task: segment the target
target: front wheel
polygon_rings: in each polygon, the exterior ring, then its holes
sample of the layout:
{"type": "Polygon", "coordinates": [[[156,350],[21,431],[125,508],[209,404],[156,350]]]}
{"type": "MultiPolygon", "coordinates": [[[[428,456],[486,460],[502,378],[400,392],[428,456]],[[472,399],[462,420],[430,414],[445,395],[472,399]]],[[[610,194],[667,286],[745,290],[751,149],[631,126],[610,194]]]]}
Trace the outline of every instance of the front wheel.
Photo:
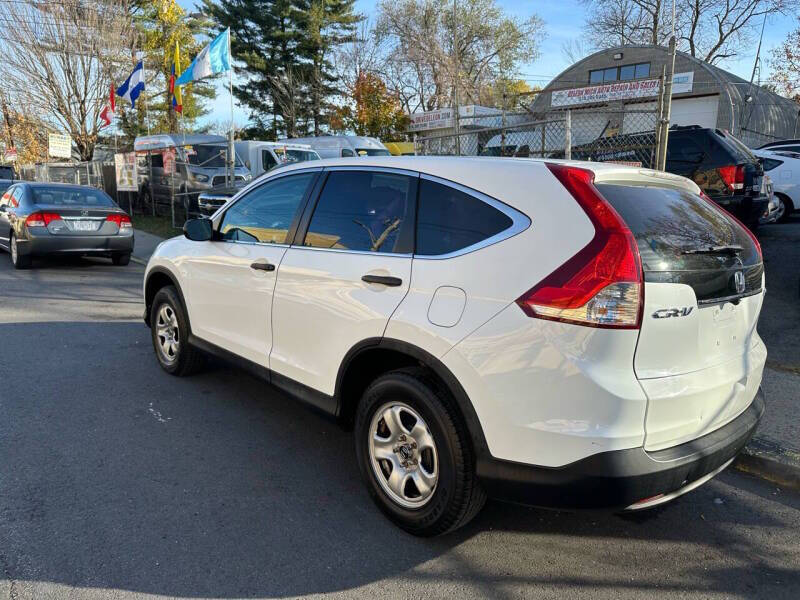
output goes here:
{"type": "Polygon", "coordinates": [[[204,363],[204,358],[201,352],[188,344],[189,328],[189,322],[184,308],[176,290],[173,286],[165,286],[156,293],[151,307],[150,318],[152,343],[159,363],[164,370],[173,375],[184,376],[192,374],[200,370],[204,363]]]}
{"type": "Polygon", "coordinates": [[[465,524],[474,517],[483,505],[486,497],[475,476],[475,461],[467,430],[450,395],[424,369],[404,369],[385,374],[374,381],[365,392],[357,410],[355,426],[356,453],[362,476],[373,499],[385,514],[399,526],[414,535],[431,536],[449,532],[465,524]]]}
{"type": "Polygon", "coordinates": [[[776,215],[776,222],[783,223],[788,221],[793,210],[793,206],[789,200],[781,195],[777,194],[775,196],[778,203],[778,209],[776,215]]]}

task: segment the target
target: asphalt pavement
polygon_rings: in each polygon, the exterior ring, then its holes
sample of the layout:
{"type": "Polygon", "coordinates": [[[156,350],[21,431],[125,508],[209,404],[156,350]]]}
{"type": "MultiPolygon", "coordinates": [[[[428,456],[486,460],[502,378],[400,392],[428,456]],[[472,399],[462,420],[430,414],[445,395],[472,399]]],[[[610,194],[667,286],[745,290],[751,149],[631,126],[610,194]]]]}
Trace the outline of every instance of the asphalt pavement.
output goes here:
{"type": "Polygon", "coordinates": [[[292,597],[312,595],[340,598],[748,598],[800,598],[800,495],[732,470],[656,512],[626,517],[601,513],[558,513],[491,502],[471,524],[454,534],[431,540],[415,539],[392,526],[371,503],[357,473],[350,435],[243,372],[218,364],[202,375],[183,379],[168,376],[158,367],[141,314],[141,266],[114,267],[102,259],[44,261],[31,271],[13,271],[7,256],[0,253],[0,536],[0,599],[173,597],[184,598],[292,597]]]}

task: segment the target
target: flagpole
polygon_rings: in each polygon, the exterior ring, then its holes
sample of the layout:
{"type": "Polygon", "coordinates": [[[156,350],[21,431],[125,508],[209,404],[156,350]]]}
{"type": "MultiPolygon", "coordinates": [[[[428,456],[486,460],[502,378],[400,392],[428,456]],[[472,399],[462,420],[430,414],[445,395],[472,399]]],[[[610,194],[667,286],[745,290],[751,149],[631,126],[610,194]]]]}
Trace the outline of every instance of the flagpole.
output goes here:
{"type": "Polygon", "coordinates": [[[234,117],[233,113],[234,109],[234,104],[232,84],[232,75],[233,71],[231,47],[230,28],[228,28],[228,45],[229,79],[230,109],[230,116],[231,120],[230,125],[230,141],[229,145],[230,165],[230,186],[233,186],[235,182],[235,157],[234,134],[234,117]]]}
{"type": "Polygon", "coordinates": [[[150,134],[149,117],[146,97],[147,95],[146,75],[145,64],[145,55],[142,51],[142,76],[144,83],[144,88],[142,91],[143,101],[145,112],[145,121],[147,133],[148,137],[150,134]]]}

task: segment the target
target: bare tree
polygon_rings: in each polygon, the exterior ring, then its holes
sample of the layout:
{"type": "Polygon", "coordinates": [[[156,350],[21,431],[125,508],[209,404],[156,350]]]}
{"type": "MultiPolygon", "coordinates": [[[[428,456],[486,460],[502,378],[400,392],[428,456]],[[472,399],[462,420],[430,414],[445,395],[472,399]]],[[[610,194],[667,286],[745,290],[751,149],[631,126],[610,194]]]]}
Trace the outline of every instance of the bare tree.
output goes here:
{"type": "Polygon", "coordinates": [[[456,83],[464,103],[477,102],[481,91],[498,77],[514,77],[520,64],[537,58],[540,41],[544,38],[544,24],[536,14],[521,20],[505,14],[493,0],[460,0],[454,17],[452,0],[382,0],[379,7],[375,38],[386,47],[386,60],[380,74],[399,95],[403,104],[409,111],[434,109],[450,105],[456,83]],[[453,60],[457,49],[458,61],[453,60]]]}
{"type": "MultiPolygon", "coordinates": [[[[765,16],[796,13],[800,7],[800,0],[676,0],[675,27],[679,48],[696,57],[713,64],[735,56],[750,44],[755,31],[765,16]]],[[[599,48],[618,45],[639,44],[666,45],[672,31],[672,3],[666,0],[582,0],[591,11],[584,27],[593,46],[599,48]]]]}
{"type": "Polygon", "coordinates": [[[91,160],[98,137],[99,115],[109,95],[109,84],[112,79],[130,68],[133,31],[129,9],[129,0],[60,0],[56,2],[40,2],[31,0],[0,3],[0,20],[5,26],[0,45],[0,72],[5,90],[16,110],[33,115],[54,129],[68,132],[82,160],[91,160]]]}
{"type": "Polygon", "coordinates": [[[281,73],[269,78],[273,100],[278,111],[282,115],[286,129],[286,136],[290,138],[297,137],[297,123],[303,111],[304,90],[307,89],[307,83],[290,65],[281,73]]]}

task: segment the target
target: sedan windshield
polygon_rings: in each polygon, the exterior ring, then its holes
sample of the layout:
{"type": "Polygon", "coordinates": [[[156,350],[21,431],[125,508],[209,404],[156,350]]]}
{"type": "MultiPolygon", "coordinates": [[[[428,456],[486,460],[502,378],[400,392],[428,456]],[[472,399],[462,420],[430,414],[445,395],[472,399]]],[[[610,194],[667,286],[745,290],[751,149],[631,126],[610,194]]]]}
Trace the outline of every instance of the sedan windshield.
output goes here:
{"type": "MultiPolygon", "coordinates": [[[[197,145],[185,147],[186,159],[189,165],[207,168],[226,168],[227,146],[219,144],[217,145],[197,145]]],[[[245,165],[237,154],[235,158],[237,167],[242,167],[245,165]]]]}
{"type": "Polygon", "coordinates": [[[318,160],[320,157],[316,152],[312,151],[293,149],[275,148],[274,150],[278,158],[288,163],[303,162],[313,160],[318,160]]]}
{"type": "Polygon", "coordinates": [[[84,206],[111,207],[115,206],[111,198],[102,191],[88,188],[49,186],[37,186],[32,188],[32,193],[33,203],[44,205],[66,206],[84,206]]]}

